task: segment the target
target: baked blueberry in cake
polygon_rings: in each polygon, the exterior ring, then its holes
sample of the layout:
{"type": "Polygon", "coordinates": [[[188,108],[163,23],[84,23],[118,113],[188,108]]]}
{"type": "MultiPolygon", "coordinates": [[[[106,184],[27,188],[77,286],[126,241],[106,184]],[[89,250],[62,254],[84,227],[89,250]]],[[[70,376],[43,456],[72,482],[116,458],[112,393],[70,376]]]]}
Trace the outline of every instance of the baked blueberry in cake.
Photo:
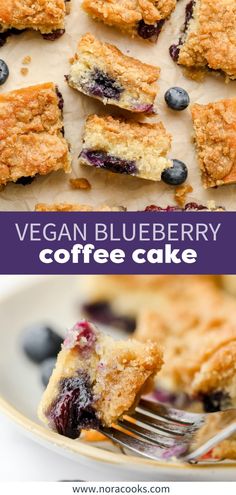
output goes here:
{"type": "Polygon", "coordinates": [[[184,207],[174,206],[161,207],[157,205],[150,205],[145,208],[145,211],[150,212],[159,212],[159,211],[163,212],[188,211],[224,211],[224,208],[220,207],[216,207],[214,203],[211,202],[206,206],[193,202],[189,202],[191,203],[187,203],[184,207]]]}
{"type": "Polygon", "coordinates": [[[64,137],[63,126],[63,116],[62,114],[63,102],[62,96],[54,83],[46,83],[13,91],[0,95],[0,184],[4,186],[8,182],[17,182],[22,179],[34,177],[36,174],[45,175],[53,171],[62,170],[70,173],[71,163],[68,144],[64,137]]]}
{"type": "Polygon", "coordinates": [[[206,105],[195,104],[191,106],[191,110],[195,135],[196,149],[204,187],[207,188],[228,184],[236,183],[236,98],[220,100],[206,105]]]}
{"type": "Polygon", "coordinates": [[[110,426],[124,414],[131,410],[135,405],[143,391],[148,389],[152,382],[154,376],[160,369],[162,365],[162,353],[157,344],[149,343],[144,344],[133,340],[123,341],[115,341],[110,337],[103,334],[91,323],[83,319],[75,325],[68,333],[57,359],[57,363],[39,407],[39,416],[42,421],[59,434],[75,439],[80,435],[81,429],[97,429],[101,426],[110,426]]]}
{"type": "Polygon", "coordinates": [[[186,17],[182,32],[178,42],[170,47],[170,54],[174,61],[181,65],[193,70],[200,69],[223,72],[227,79],[236,79],[236,5],[235,0],[196,0],[192,0],[187,4],[186,11],[186,17]]]}
{"type": "Polygon", "coordinates": [[[69,211],[87,211],[85,212],[92,211],[125,211],[125,209],[126,208],[117,206],[112,207],[106,206],[108,205],[103,205],[95,207],[89,205],[64,203],[50,204],[42,203],[38,203],[35,207],[35,211],[39,211],[43,212],[52,211],[64,212],[69,211]]]}
{"type": "Polygon", "coordinates": [[[83,0],[82,5],[83,9],[93,18],[103,22],[108,25],[113,26],[127,33],[131,36],[138,36],[143,39],[155,41],[158,37],[165,21],[170,15],[176,4],[176,0],[146,0],[145,2],[140,0],[121,0],[118,2],[115,0],[83,0]]]}
{"type": "Polygon", "coordinates": [[[172,166],[172,162],[167,158],[167,154],[170,149],[171,141],[171,137],[166,131],[162,123],[142,123],[106,116],[90,115],[87,119],[84,130],[83,145],[80,155],[80,163],[108,171],[137,177],[154,181],[160,181],[162,173],[165,169],[172,166]]]}
{"type": "Polygon", "coordinates": [[[113,45],[101,42],[89,33],[82,37],[79,43],[77,52],[73,60],[69,75],[66,78],[70,86],[87,95],[98,99],[105,104],[110,104],[135,112],[153,113],[154,109],[154,102],[157,92],[157,82],[160,72],[159,68],[143,63],[136,59],[125,55],[113,45]]]}
{"type": "Polygon", "coordinates": [[[14,0],[8,1],[4,0],[0,0],[0,46],[2,46],[11,34],[17,34],[27,29],[32,29],[41,32],[46,39],[53,40],[64,34],[65,28],[65,18],[68,2],[67,0],[14,0]]]}

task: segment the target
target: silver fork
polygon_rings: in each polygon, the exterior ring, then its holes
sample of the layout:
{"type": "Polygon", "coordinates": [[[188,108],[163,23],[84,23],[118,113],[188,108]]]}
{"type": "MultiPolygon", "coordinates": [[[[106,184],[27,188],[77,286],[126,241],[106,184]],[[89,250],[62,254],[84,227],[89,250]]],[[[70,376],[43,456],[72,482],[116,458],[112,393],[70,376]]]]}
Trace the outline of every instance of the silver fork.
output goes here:
{"type": "Polygon", "coordinates": [[[155,460],[170,460],[174,458],[184,462],[197,462],[214,447],[224,440],[232,436],[236,431],[236,409],[232,409],[220,412],[199,414],[187,412],[169,407],[157,402],[141,399],[133,413],[126,416],[113,427],[109,428],[105,427],[100,427],[100,432],[115,443],[136,453],[155,460]]]}

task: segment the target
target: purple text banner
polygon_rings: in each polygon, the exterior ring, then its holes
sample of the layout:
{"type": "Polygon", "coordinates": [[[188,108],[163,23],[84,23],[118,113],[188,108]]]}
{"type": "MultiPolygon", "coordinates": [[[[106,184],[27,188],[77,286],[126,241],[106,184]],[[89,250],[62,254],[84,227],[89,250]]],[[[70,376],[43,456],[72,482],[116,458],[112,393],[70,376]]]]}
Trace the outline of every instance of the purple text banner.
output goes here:
{"type": "Polygon", "coordinates": [[[172,213],[150,212],[75,212],[63,213],[50,212],[46,213],[32,212],[0,212],[1,241],[0,246],[0,274],[174,274],[236,274],[236,212],[176,212],[172,213]]]}

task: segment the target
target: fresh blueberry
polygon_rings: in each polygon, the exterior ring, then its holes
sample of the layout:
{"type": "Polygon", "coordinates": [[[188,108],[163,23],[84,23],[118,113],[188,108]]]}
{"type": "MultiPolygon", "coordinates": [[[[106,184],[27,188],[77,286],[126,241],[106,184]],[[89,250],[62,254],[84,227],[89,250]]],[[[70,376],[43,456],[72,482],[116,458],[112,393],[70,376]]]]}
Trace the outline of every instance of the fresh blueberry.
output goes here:
{"type": "Polygon", "coordinates": [[[50,357],[56,357],[60,350],[63,340],[54,330],[47,326],[39,323],[39,324],[32,325],[26,328],[23,335],[22,340],[22,346],[25,353],[33,362],[40,363],[50,357]]]}
{"type": "Polygon", "coordinates": [[[187,91],[182,88],[178,87],[173,87],[169,89],[168,89],[165,94],[165,100],[168,106],[169,107],[174,110],[181,111],[187,108],[190,102],[190,99],[188,94],[187,91]]]}
{"type": "Polygon", "coordinates": [[[44,387],[47,387],[48,383],[54,368],[56,363],[56,358],[52,357],[51,357],[49,358],[48,358],[42,362],[40,370],[41,372],[41,380],[44,387]]]}
{"type": "Polygon", "coordinates": [[[0,59],[0,85],[3,85],[5,83],[9,76],[9,70],[7,65],[4,61],[0,59]]]}
{"type": "Polygon", "coordinates": [[[164,182],[170,185],[179,185],[183,183],[184,183],[187,178],[188,174],[188,170],[185,164],[179,160],[175,159],[173,161],[173,166],[164,170],[162,173],[161,178],[164,182]]]}

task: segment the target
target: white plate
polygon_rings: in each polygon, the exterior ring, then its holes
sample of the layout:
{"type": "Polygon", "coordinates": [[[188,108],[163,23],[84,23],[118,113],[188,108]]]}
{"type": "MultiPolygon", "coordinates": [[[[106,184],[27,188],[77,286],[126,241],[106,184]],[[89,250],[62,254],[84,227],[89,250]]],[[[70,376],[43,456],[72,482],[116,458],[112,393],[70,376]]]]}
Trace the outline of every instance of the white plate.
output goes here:
{"type": "MultiPolygon", "coordinates": [[[[222,463],[216,466],[209,465],[199,466],[187,466],[153,461],[109,451],[105,444],[97,446],[65,438],[48,430],[38,422],[36,411],[42,390],[37,366],[30,363],[21,351],[19,343],[20,335],[24,326],[39,321],[43,321],[51,323],[63,333],[65,328],[70,327],[80,316],[79,305],[80,291],[77,277],[67,276],[39,277],[28,277],[27,283],[7,293],[0,301],[1,340],[0,353],[0,409],[12,419],[31,439],[60,454],[76,461],[85,468],[87,474],[91,470],[91,480],[121,480],[196,481],[236,481],[235,463],[222,463]]],[[[81,294],[83,289],[83,281],[81,277],[81,294]]]]}

